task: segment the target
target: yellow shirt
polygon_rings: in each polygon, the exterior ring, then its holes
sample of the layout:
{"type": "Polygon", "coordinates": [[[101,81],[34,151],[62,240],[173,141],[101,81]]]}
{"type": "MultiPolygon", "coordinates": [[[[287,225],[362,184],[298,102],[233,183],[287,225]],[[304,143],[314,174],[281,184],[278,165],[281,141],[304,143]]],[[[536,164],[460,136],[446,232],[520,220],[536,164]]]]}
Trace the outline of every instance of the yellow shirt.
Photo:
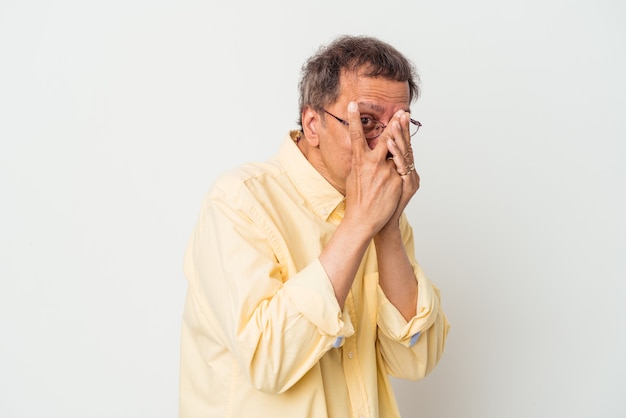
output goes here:
{"type": "Polygon", "coordinates": [[[415,260],[412,230],[403,215],[401,222],[402,235],[418,281],[417,315],[407,322],[385,296],[379,285],[375,249],[372,242],[364,256],[343,310],[339,308],[331,283],[317,258],[344,216],[344,197],[312,167],[290,137],[285,139],[277,156],[264,163],[251,163],[224,174],[215,182],[205,199],[185,256],[184,267],[188,288],[182,324],[179,417],[298,418],[398,417],[399,413],[388,376],[419,380],[433,369],[441,357],[448,329],[448,322],[440,306],[439,291],[425,276],[415,260]]]}

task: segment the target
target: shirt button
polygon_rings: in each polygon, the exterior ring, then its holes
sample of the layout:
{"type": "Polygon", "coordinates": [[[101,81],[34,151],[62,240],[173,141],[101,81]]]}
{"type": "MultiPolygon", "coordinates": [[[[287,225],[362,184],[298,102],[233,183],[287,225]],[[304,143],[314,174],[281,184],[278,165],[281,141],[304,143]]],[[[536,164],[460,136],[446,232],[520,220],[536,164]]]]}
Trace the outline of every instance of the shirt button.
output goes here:
{"type": "Polygon", "coordinates": [[[354,356],[354,355],[352,351],[349,351],[348,354],[348,358],[352,359],[354,356]]]}

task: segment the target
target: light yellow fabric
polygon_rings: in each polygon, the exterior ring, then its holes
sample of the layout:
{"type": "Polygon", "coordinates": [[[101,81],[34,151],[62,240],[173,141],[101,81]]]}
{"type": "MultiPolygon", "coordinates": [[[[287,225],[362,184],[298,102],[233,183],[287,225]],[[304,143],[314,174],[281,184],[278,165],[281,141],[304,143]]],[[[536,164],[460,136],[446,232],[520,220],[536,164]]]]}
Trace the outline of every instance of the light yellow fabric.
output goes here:
{"type": "Polygon", "coordinates": [[[342,313],[335,298],[332,286],[317,257],[344,215],[344,198],[308,163],[291,138],[287,137],[276,157],[264,163],[248,164],[219,177],[205,198],[185,256],[184,267],[188,288],[182,323],[179,418],[236,417],[306,418],[391,417],[399,416],[388,375],[418,380],[429,373],[441,358],[448,329],[448,322],[440,306],[439,291],[425,276],[415,260],[412,231],[404,216],[401,222],[403,238],[418,281],[417,315],[407,322],[385,296],[378,284],[376,255],[373,243],[368,247],[342,313]],[[412,347],[411,338],[419,332],[420,336],[412,347]]]}

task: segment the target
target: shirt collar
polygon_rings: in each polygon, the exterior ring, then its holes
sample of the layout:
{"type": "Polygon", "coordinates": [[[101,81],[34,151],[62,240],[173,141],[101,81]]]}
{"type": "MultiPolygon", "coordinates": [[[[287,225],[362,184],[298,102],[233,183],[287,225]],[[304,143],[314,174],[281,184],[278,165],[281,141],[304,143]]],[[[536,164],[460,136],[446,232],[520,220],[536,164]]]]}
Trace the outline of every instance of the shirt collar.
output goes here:
{"type": "Polygon", "coordinates": [[[346,198],[330,184],[308,161],[296,144],[296,137],[297,131],[291,131],[284,141],[278,153],[278,159],[286,170],[296,187],[313,209],[322,219],[327,220],[330,216],[346,198]]]}

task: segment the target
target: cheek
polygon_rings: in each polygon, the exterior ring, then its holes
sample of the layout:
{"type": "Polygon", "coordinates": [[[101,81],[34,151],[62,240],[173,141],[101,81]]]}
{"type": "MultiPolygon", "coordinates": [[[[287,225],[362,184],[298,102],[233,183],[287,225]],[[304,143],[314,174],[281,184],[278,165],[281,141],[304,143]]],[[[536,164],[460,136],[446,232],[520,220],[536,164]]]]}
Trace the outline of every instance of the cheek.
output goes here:
{"type": "Polygon", "coordinates": [[[352,155],[351,148],[346,148],[342,146],[341,148],[337,148],[333,150],[334,152],[330,155],[330,159],[329,163],[332,165],[332,169],[337,176],[345,178],[349,174],[351,170],[352,162],[352,155]]]}
{"type": "Polygon", "coordinates": [[[375,148],[378,142],[378,138],[376,138],[372,140],[368,140],[368,146],[372,151],[375,148]]]}
{"type": "Polygon", "coordinates": [[[340,155],[337,156],[343,161],[343,164],[349,167],[351,166],[352,162],[352,152],[351,143],[347,142],[342,145],[342,149],[340,151],[340,155]]]}
{"type": "Polygon", "coordinates": [[[341,164],[343,172],[344,177],[348,177],[346,176],[351,172],[352,168],[352,154],[351,149],[347,151],[342,159],[341,164]]]}
{"type": "Polygon", "coordinates": [[[328,150],[331,154],[334,160],[338,161],[339,160],[351,159],[352,150],[350,140],[348,139],[342,139],[329,144],[328,150]]]}
{"type": "Polygon", "coordinates": [[[345,138],[332,144],[333,145],[326,149],[326,161],[328,168],[334,172],[336,176],[345,178],[350,173],[352,164],[352,152],[351,143],[349,138],[345,138]]]}

